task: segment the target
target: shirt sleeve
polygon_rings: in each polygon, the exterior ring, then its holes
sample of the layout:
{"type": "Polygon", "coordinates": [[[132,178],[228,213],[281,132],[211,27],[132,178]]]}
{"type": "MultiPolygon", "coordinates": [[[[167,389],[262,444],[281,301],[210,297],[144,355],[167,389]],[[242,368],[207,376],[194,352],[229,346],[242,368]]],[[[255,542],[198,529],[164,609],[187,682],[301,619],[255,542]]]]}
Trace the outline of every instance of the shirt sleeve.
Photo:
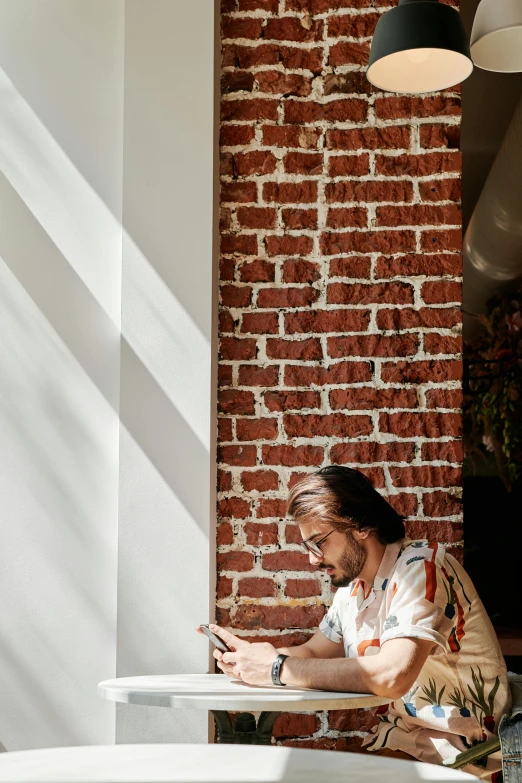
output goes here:
{"type": "Polygon", "coordinates": [[[343,636],[340,612],[340,591],[337,591],[334,597],[333,603],[321,622],[319,628],[323,635],[331,641],[338,643],[343,642],[343,636]]]}
{"type": "Polygon", "coordinates": [[[441,567],[428,557],[422,556],[411,556],[391,580],[390,587],[391,601],[388,597],[388,610],[381,637],[381,646],[390,639],[405,637],[422,639],[433,642],[436,647],[432,652],[433,656],[450,652],[448,639],[453,627],[453,619],[455,614],[454,597],[451,584],[447,582],[441,567]]]}

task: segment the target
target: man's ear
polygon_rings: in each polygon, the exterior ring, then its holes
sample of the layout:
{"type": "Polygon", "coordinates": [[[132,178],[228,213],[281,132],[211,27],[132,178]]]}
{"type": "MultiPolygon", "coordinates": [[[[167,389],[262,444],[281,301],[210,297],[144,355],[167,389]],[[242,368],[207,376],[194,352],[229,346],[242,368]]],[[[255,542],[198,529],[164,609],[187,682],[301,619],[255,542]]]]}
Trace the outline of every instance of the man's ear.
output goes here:
{"type": "Polygon", "coordinates": [[[362,529],[364,530],[355,530],[354,529],[353,534],[357,541],[360,541],[366,539],[370,536],[371,531],[367,529],[362,529]]]}

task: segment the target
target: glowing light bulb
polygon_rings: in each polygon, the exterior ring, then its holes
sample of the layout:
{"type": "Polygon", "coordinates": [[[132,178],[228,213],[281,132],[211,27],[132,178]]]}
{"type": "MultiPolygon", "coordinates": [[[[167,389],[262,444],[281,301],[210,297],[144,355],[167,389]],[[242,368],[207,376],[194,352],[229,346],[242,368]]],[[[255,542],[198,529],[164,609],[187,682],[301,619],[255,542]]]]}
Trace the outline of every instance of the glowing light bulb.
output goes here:
{"type": "Polygon", "coordinates": [[[425,48],[427,49],[416,49],[406,50],[405,53],[409,61],[415,64],[420,64],[426,62],[432,50],[425,48]]]}

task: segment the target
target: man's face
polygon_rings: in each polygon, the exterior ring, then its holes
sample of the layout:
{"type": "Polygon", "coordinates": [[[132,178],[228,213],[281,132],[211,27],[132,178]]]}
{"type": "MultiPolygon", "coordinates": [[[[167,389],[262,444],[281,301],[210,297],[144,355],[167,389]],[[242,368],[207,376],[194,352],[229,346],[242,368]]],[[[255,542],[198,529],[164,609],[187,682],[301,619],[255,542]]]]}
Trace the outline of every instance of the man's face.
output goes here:
{"type": "MultiPolygon", "coordinates": [[[[317,565],[318,569],[327,573],[331,580],[332,585],[336,587],[345,587],[360,575],[367,558],[367,553],[364,546],[350,530],[344,531],[334,530],[320,546],[323,553],[322,558],[312,552],[308,552],[311,564],[317,565]]],[[[300,526],[303,540],[319,541],[333,529],[320,524],[309,523],[300,526]]]]}

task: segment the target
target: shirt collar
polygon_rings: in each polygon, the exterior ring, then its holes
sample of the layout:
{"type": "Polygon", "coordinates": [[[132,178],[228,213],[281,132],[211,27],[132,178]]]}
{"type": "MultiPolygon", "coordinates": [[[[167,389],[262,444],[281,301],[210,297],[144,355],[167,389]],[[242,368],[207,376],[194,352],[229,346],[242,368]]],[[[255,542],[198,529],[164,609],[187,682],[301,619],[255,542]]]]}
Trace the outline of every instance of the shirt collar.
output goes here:
{"type": "Polygon", "coordinates": [[[386,589],[389,579],[406,539],[401,539],[393,543],[387,545],[372,586],[374,591],[382,591],[386,589]]]}

